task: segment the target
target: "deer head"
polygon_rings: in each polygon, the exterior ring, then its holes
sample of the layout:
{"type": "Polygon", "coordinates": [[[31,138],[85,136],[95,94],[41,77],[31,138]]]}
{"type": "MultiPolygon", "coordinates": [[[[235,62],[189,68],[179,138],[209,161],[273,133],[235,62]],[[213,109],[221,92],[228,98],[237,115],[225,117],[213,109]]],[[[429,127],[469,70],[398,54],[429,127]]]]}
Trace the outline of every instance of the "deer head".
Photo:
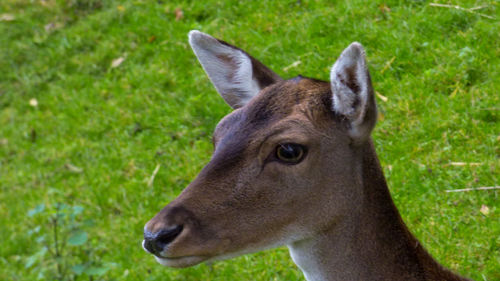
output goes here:
{"type": "Polygon", "coordinates": [[[285,81],[271,70],[242,50],[198,31],[190,31],[189,42],[200,63],[220,95],[235,110],[219,122],[213,135],[215,151],[210,161],[180,195],[146,224],[143,245],[146,250],[154,255],[159,263],[173,267],[186,267],[210,260],[227,258],[282,245],[287,245],[313,237],[327,230],[331,230],[348,215],[359,210],[362,190],[359,175],[359,148],[368,143],[376,120],[376,108],[363,48],[359,43],[353,43],[344,50],[331,69],[330,83],[299,76],[285,81]]]}

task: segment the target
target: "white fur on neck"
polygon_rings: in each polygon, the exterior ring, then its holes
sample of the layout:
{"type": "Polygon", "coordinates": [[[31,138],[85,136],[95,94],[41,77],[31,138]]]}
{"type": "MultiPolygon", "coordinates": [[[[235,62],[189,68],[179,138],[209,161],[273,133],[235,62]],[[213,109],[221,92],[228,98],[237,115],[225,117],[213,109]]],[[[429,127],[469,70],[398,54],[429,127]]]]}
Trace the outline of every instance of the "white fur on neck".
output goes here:
{"type": "Polygon", "coordinates": [[[300,268],[304,275],[307,281],[321,281],[325,280],[325,278],[322,273],[323,273],[316,260],[314,249],[308,245],[309,241],[300,241],[293,244],[288,245],[290,255],[295,264],[300,268]]]}

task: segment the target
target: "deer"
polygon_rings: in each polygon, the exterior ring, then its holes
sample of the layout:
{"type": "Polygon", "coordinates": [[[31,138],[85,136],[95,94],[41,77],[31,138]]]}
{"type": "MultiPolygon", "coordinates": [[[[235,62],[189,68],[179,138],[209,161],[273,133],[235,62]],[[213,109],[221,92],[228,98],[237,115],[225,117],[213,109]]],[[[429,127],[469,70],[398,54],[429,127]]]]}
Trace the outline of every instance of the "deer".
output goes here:
{"type": "Polygon", "coordinates": [[[209,162],[179,196],[157,213],[144,227],[143,248],[163,266],[182,268],[286,245],[294,262],[308,281],[335,280],[469,280],[454,273],[437,262],[408,229],[392,199],[371,136],[378,117],[373,88],[363,46],[356,42],[349,45],[341,54],[331,68],[329,82],[300,76],[284,79],[246,52],[230,44],[199,31],[189,31],[189,43],[202,67],[219,94],[233,110],[218,123],[213,134],[214,152],[209,162]]]}

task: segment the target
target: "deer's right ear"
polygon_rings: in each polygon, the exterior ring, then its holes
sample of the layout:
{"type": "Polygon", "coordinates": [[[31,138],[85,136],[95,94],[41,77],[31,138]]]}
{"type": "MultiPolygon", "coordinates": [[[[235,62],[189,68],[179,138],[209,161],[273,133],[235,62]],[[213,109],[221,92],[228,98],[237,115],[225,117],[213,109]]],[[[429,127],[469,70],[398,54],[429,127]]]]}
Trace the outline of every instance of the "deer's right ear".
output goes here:
{"type": "Polygon", "coordinates": [[[235,109],[243,106],[259,93],[261,89],[282,79],[275,73],[258,61],[240,49],[217,39],[209,35],[196,30],[189,31],[189,42],[195,54],[212,83],[223,98],[231,107],[235,109]]]}

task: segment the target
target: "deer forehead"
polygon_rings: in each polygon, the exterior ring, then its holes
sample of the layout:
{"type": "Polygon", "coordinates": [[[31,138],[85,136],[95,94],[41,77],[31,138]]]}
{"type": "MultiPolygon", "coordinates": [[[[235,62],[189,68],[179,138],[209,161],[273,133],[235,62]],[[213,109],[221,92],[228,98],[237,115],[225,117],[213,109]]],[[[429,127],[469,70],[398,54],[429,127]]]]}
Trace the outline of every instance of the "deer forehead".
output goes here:
{"type": "Polygon", "coordinates": [[[333,115],[331,109],[331,98],[330,83],[299,76],[292,79],[280,82],[263,89],[260,93],[245,106],[236,110],[229,114],[220,121],[215,130],[213,138],[216,143],[226,136],[233,138],[237,135],[245,135],[248,139],[252,136],[258,136],[262,137],[275,131],[277,126],[285,120],[300,120],[310,123],[314,128],[332,119],[333,115]]]}

